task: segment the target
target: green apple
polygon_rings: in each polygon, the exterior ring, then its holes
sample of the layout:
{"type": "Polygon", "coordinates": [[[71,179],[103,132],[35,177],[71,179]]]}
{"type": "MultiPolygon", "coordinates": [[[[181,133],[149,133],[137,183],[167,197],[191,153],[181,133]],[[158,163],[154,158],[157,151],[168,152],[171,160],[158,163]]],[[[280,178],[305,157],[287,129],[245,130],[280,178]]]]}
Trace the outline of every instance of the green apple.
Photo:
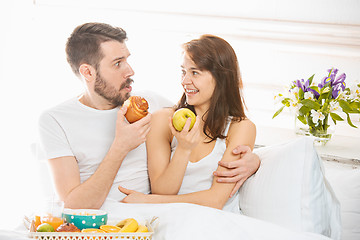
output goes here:
{"type": "Polygon", "coordinates": [[[191,122],[189,130],[191,130],[194,124],[195,124],[196,118],[195,114],[189,109],[187,108],[181,108],[174,112],[173,116],[172,121],[174,128],[178,131],[182,131],[183,127],[184,127],[186,122],[188,118],[191,118],[191,122]]]}
{"type": "Polygon", "coordinates": [[[39,225],[36,230],[38,232],[55,232],[55,230],[53,226],[47,223],[43,223],[39,225]]]}

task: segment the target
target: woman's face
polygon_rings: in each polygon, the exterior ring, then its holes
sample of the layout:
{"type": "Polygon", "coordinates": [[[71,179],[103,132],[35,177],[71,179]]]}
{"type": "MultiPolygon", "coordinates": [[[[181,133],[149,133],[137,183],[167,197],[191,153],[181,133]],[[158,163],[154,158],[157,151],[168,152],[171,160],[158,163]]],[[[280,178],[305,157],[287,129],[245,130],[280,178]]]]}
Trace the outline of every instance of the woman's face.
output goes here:
{"type": "Polygon", "coordinates": [[[201,108],[204,112],[209,108],[210,100],[213,94],[216,85],[215,80],[210,72],[205,70],[200,70],[190,58],[186,52],[183,56],[183,63],[181,67],[182,69],[182,79],[181,83],[184,89],[186,96],[186,100],[189,105],[193,105],[196,108],[201,108]]]}

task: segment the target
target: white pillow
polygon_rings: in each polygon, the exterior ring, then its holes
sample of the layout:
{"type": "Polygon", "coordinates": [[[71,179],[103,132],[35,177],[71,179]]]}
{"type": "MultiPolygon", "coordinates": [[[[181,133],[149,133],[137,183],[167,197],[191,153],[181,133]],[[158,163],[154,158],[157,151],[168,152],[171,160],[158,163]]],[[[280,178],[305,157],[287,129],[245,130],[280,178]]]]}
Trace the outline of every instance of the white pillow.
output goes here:
{"type": "Polygon", "coordinates": [[[325,171],[325,175],[337,195],[341,205],[342,234],[342,240],[360,240],[360,168],[355,168],[351,165],[338,163],[336,162],[324,161],[325,171]]]}
{"type": "Polygon", "coordinates": [[[278,224],[294,230],[318,233],[336,239],[340,239],[341,234],[340,211],[340,205],[331,187],[324,177],[322,163],[313,145],[313,139],[310,137],[301,137],[283,144],[265,147],[253,150],[261,158],[261,164],[256,174],[250,177],[243,185],[239,191],[240,195],[240,206],[241,210],[245,215],[278,224]]]}

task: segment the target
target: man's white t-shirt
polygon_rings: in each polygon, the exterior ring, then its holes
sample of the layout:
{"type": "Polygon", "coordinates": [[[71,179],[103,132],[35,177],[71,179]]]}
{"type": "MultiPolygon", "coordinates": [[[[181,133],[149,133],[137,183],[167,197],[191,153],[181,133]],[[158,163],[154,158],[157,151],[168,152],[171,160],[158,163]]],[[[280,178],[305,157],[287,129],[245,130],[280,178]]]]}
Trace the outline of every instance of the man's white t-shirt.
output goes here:
{"type": "MultiPolygon", "coordinates": [[[[81,184],[87,180],[96,170],[99,165],[106,155],[115,137],[115,125],[119,108],[108,110],[97,110],[84,105],[76,97],[46,111],[40,116],[39,123],[40,148],[44,157],[50,159],[67,156],[74,156],[79,166],[81,184]]],[[[108,196],[108,199],[113,199],[119,201],[126,196],[116,188],[120,185],[124,187],[144,193],[150,193],[150,187],[148,179],[146,149],[145,142],[127,154],[120,167],[108,196]]],[[[152,92],[139,92],[131,95],[138,95],[144,97],[149,102],[149,112],[153,112],[163,107],[171,107],[173,103],[152,92]]]]}

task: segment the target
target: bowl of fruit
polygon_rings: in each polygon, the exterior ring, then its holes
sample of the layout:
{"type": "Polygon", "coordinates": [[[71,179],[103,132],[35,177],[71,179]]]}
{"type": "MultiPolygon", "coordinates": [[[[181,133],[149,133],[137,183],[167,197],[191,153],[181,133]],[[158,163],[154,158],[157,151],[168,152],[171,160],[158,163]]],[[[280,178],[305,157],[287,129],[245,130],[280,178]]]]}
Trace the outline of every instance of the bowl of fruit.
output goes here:
{"type": "Polygon", "coordinates": [[[64,221],[68,223],[72,223],[78,228],[81,230],[87,228],[100,228],[101,225],[105,225],[107,222],[108,216],[107,212],[103,211],[104,210],[90,209],[73,209],[65,208],[63,212],[63,217],[64,221]]]}
{"type": "Polygon", "coordinates": [[[88,228],[94,228],[98,229],[101,225],[105,225],[106,224],[108,219],[108,213],[102,210],[92,209],[64,209],[63,214],[63,218],[66,223],[73,223],[76,227],[80,229],[80,230],[88,228]]]}

